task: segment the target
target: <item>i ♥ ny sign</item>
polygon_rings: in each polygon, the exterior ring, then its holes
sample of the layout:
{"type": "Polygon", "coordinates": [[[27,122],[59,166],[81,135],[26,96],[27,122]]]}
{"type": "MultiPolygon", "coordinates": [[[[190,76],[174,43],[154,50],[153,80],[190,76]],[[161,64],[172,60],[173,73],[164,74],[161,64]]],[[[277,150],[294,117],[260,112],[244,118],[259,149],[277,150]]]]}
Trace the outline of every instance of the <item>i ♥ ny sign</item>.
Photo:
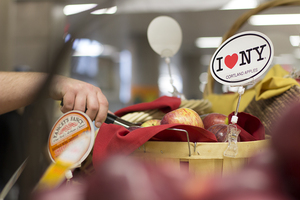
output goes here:
{"type": "Polygon", "coordinates": [[[236,86],[242,86],[256,79],[266,72],[272,61],[274,52],[272,43],[270,39],[265,35],[259,32],[251,31],[247,31],[235,35],[231,37],[221,44],[221,45],[216,51],[211,59],[210,68],[211,73],[214,79],[220,83],[225,85],[236,86]]]}

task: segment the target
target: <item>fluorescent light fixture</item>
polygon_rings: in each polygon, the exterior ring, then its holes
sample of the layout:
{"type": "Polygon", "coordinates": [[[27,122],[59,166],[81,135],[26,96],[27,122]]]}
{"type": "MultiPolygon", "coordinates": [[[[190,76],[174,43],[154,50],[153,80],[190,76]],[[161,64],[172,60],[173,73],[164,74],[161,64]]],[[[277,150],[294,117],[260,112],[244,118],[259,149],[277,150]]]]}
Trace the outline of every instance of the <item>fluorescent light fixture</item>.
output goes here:
{"type": "Polygon", "coordinates": [[[90,13],[95,15],[108,14],[112,14],[116,13],[117,9],[117,6],[112,7],[108,8],[107,8],[96,10],[90,13]]]}
{"type": "Polygon", "coordinates": [[[254,15],[250,17],[249,22],[252,25],[257,26],[276,25],[296,25],[300,24],[300,14],[268,14],[264,15],[254,15]]]}
{"type": "Polygon", "coordinates": [[[300,36],[298,35],[291,35],[289,38],[291,45],[295,47],[299,47],[300,43],[300,36]]]}
{"type": "Polygon", "coordinates": [[[96,57],[101,55],[104,49],[102,44],[95,40],[92,40],[83,38],[81,39],[76,39],[73,44],[73,49],[75,49],[75,51],[73,54],[73,56],[87,56],[96,57]]]}
{"type": "Polygon", "coordinates": [[[117,6],[112,7],[107,9],[106,14],[112,14],[116,13],[117,10],[117,6]]]}
{"type": "Polygon", "coordinates": [[[220,46],[218,45],[220,45],[222,41],[222,37],[200,37],[196,39],[195,43],[198,48],[216,48],[220,46]]]}
{"type": "Polygon", "coordinates": [[[246,9],[250,9],[254,8],[258,6],[258,1],[256,0],[231,0],[231,1],[226,4],[226,5],[221,8],[221,10],[229,10],[246,9]]]}
{"type": "Polygon", "coordinates": [[[63,11],[65,15],[70,15],[79,13],[93,8],[97,6],[97,4],[75,4],[71,5],[66,5],[63,10],[63,11]]]}

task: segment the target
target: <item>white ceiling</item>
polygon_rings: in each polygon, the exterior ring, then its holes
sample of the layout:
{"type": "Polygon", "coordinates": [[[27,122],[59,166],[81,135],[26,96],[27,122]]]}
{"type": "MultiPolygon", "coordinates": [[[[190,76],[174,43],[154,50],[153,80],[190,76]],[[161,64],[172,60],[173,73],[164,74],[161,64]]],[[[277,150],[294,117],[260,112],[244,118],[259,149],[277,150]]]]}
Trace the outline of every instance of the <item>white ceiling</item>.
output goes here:
{"type": "MultiPolygon", "coordinates": [[[[138,35],[146,35],[147,28],[152,19],[160,15],[168,15],[174,18],[181,26],[183,33],[183,49],[186,51],[200,51],[195,49],[194,42],[197,37],[204,36],[221,36],[225,34],[239,17],[249,10],[218,10],[229,1],[227,0],[176,0],[149,0],[145,1],[139,0],[118,0],[113,3],[118,6],[118,10],[116,14],[112,15],[107,15],[91,16],[89,12],[78,14],[73,16],[69,16],[70,21],[74,28],[80,26],[80,22],[86,27],[81,29],[82,33],[97,38],[102,42],[107,42],[118,46],[123,43],[119,41],[131,36],[138,35]]],[[[245,30],[255,30],[260,31],[266,34],[272,39],[280,41],[273,41],[274,43],[283,42],[287,44],[282,44],[278,50],[279,53],[286,46],[290,44],[287,41],[289,34],[297,35],[300,29],[299,26],[291,26],[287,25],[283,26],[255,27],[245,23],[243,27],[240,31],[245,30]]],[[[261,13],[299,13],[300,10],[298,6],[286,6],[277,8],[267,9],[261,13]]]]}
{"type": "Polygon", "coordinates": [[[217,9],[221,7],[230,1],[231,0],[210,0],[212,1],[204,0],[149,0],[145,1],[137,0],[119,0],[115,1],[115,2],[118,9],[118,13],[145,13],[162,12],[167,13],[174,12],[178,12],[201,11],[206,10],[217,9]]]}
{"type": "MultiPolygon", "coordinates": [[[[86,37],[97,40],[101,43],[111,45],[115,47],[119,50],[126,48],[132,40],[137,37],[142,37],[146,38],[148,24],[156,17],[162,15],[167,15],[172,17],[178,22],[181,27],[183,35],[182,45],[179,52],[185,55],[198,56],[210,54],[214,53],[215,49],[202,49],[196,48],[195,43],[196,38],[200,37],[215,36],[223,36],[240,16],[250,10],[221,10],[219,9],[231,0],[92,0],[87,3],[96,3],[99,5],[92,10],[101,8],[114,6],[118,7],[117,13],[112,15],[90,15],[91,10],[73,15],[67,17],[70,24],[70,32],[77,37],[86,37]]],[[[239,31],[252,30],[259,31],[269,36],[273,42],[275,50],[275,56],[286,54],[292,54],[296,48],[291,46],[289,39],[289,35],[299,35],[300,28],[299,25],[269,26],[255,27],[245,22],[239,31]]],[[[300,13],[300,6],[281,6],[281,7],[265,9],[261,14],[268,13],[300,13]]],[[[88,2],[86,0],[56,0],[62,4],[84,3],[88,2]]],[[[268,0],[259,0],[260,4],[268,0]]],[[[30,0],[18,0],[21,1],[32,1],[30,0]]]]}

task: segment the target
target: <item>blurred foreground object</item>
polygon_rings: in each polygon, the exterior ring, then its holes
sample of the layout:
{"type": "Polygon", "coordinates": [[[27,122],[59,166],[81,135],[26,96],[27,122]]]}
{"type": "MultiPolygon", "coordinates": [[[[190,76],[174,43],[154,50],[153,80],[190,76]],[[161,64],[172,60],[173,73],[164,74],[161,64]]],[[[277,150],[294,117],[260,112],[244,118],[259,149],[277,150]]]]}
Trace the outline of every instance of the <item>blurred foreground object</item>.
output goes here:
{"type": "Polygon", "coordinates": [[[85,158],[88,154],[87,150],[90,145],[90,136],[94,133],[88,132],[84,132],[71,142],[65,149],[53,162],[48,168],[40,180],[37,186],[36,185],[36,190],[49,190],[58,187],[65,179],[65,178],[69,179],[73,176],[71,171],[81,163],[81,159],[85,156],[85,158]]]}
{"type": "Polygon", "coordinates": [[[230,200],[247,200],[251,199],[260,200],[291,200],[300,198],[300,144],[299,126],[300,112],[300,104],[295,104],[286,111],[278,121],[273,130],[273,137],[270,148],[251,158],[250,162],[238,172],[222,177],[210,177],[205,179],[192,176],[183,169],[179,170],[172,165],[165,163],[157,164],[138,161],[131,157],[125,157],[115,156],[109,158],[95,169],[95,174],[90,177],[85,177],[84,181],[82,185],[64,186],[55,190],[52,190],[37,194],[34,200],[59,199],[65,198],[84,199],[90,200],[97,199],[104,199],[108,200],[113,199],[132,200],[141,199],[145,200],[150,199],[158,200],[162,199],[166,200],[170,199],[175,200],[179,199],[192,200],[230,200]]]}
{"type": "Polygon", "coordinates": [[[42,200],[51,199],[87,199],[91,200],[96,199],[115,200],[119,199],[126,200],[138,200],[136,199],[151,200],[155,199],[160,200],[172,200],[183,199],[182,192],[182,185],[183,185],[193,179],[189,174],[180,172],[171,165],[165,164],[159,167],[150,163],[141,162],[129,157],[114,156],[108,159],[107,161],[97,168],[94,175],[84,180],[81,185],[63,185],[62,187],[52,190],[44,191],[40,193],[36,193],[34,199],[42,200]]]}

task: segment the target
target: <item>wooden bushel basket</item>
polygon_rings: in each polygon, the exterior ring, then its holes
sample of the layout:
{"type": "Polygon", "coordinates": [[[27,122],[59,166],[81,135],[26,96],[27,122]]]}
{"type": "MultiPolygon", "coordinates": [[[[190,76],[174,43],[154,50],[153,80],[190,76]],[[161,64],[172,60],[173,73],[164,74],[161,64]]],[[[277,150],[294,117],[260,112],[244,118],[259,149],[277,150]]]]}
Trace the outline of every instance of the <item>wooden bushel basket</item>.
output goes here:
{"type": "Polygon", "coordinates": [[[238,142],[238,152],[235,158],[224,157],[223,154],[229,143],[208,143],[210,142],[192,143],[188,144],[185,142],[154,142],[150,141],[146,143],[134,152],[133,151],[132,155],[140,159],[145,160],[149,160],[153,161],[157,163],[165,161],[172,162],[177,166],[180,171],[181,166],[187,166],[190,173],[196,176],[202,176],[200,177],[209,176],[220,175],[222,176],[233,172],[237,170],[246,163],[248,162],[248,158],[254,154],[264,150],[264,148],[268,146],[268,140],[259,140],[261,141],[245,142],[238,142]],[[191,153],[189,156],[189,149],[191,153]]]}
{"type": "MultiPolygon", "coordinates": [[[[201,142],[197,143],[177,142],[161,142],[149,141],[131,154],[133,156],[143,160],[151,160],[155,162],[162,162],[167,161],[174,162],[181,170],[181,166],[188,166],[189,172],[197,176],[225,175],[234,172],[241,168],[241,166],[248,162],[248,159],[256,153],[263,151],[269,145],[270,137],[266,136],[266,140],[261,140],[249,142],[238,142],[238,154],[233,158],[225,157],[223,154],[229,143],[208,143],[201,142]]],[[[277,1],[272,1],[262,4],[256,8],[249,11],[239,17],[228,32],[223,37],[223,41],[234,35],[238,30],[251,16],[269,8],[279,6],[296,5],[300,5],[300,0],[275,0],[277,1]]],[[[213,86],[214,80],[211,75],[209,69],[208,71],[209,76],[204,96],[213,93],[213,86]]],[[[131,120],[127,118],[126,120],[131,120]]]]}

